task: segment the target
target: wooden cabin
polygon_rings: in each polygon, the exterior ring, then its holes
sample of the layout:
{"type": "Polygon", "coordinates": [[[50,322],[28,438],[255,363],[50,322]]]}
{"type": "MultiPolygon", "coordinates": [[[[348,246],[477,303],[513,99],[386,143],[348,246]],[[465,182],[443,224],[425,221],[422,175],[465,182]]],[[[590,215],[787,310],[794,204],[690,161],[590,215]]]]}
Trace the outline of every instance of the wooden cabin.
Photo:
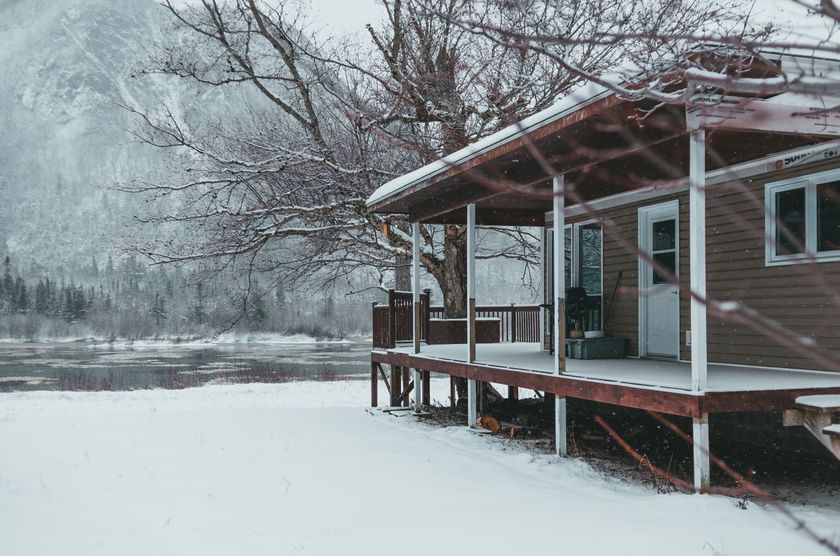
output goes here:
{"type": "MultiPolygon", "coordinates": [[[[631,102],[606,88],[588,84],[547,110],[384,185],[367,200],[372,212],[405,215],[414,226],[414,292],[390,294],[388,306],[374,307],[375,340],[372,355],[373,406],[379,377],[390,376],[391,404],[403,403],[414,385],[415,408],[429,402],[423,385],[430,371],[468,379],[468,426],[477,420],[476,381],[486,381],[555,394],[557,454],[566,454],[565,399],[575,398],[693,418],[694,486],[701,491],[709,484],[709,414],[719,412],[763,412],[787,410],[787,424],[805,424],[811,412],[837,416],[840,398],[822,398],[822,409],[814,409],[814,395],[840,395],[840,141],[840,113],[824,110],[824,100],[786,94],[757,97],[716,95],[695,99],[689,106],[631,102]],[[544,304],[538,307],[482,306],[475,270],[475,230],[477,226],[542,226],[544,304]],[[463,224],[467,227],[468,317],[453,323],[419,291],[419,224],[463,224]],[[569,324],[573,293],[584,300],[575,299],[575,323],[569,324]]],[[[840,437],[828,426],[811,431],[840,457],[840,437]]],[[[801,58],[777,55],[779,67],[805,63],[801,58]]]]}

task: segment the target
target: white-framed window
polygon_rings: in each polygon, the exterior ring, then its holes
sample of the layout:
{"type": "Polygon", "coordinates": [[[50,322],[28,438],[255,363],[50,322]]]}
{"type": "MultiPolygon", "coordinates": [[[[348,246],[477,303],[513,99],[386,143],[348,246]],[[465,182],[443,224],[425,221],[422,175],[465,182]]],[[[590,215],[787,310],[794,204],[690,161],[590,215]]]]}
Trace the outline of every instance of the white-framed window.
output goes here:
{"type": "Polygon", "coordinates": [[[765,261],[768,266],[775,265],[793,264],[813,259],[819,262],[840,261],[840,170],[831,170],[788,180],[768,183],[765,188],[765,202],[767,207],[765,233],[765,261]]]}
{"type": "MultiPolygon", "coordinates": [[[[593,305],[584,316],[583,330],[599,330],[603,328],[603,280],[602,276],[603,260],[603,235],[600,225],[593,221],[588,221],[564,226],[564,248],[565,288],[579,287],[585,290],[593,305]]],[[[546,302],[550,303],[554,297],[552,272],[553,232],[546,232],[546,302]]]]}

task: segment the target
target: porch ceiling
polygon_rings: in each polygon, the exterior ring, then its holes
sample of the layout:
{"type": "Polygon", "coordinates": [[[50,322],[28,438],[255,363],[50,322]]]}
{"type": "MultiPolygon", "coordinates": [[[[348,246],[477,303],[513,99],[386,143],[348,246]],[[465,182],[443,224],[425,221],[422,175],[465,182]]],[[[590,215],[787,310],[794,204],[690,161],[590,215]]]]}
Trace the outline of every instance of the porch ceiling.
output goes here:
{"type": "MultiPolygon", "coordinates": [[[[688,173],[688,137],[684,109],[679,106],[662,107],[644,117],[640,110],[652,108],[607,97],[587,108],[572,121],[561,121],[539,129],[518,140],[474,158],[468,165],[453,167],[446,172],[370,207],[374,212],[407,214],[413,222],[462,224],[466,222],[466,204],[476,203],[476,223],[480,225],[543,225],[552,204],[550,176],[553,172],[565,173],[567,186],[571,184],[582,199],[592,200],[648,186],[658,181],[684,178],[688,173]]],[[[715,130],[707,133],[707,171],[822,141],[818,136],[715,130]]],[[[576,203],[567,198],[567,207],[576,203]]]]}

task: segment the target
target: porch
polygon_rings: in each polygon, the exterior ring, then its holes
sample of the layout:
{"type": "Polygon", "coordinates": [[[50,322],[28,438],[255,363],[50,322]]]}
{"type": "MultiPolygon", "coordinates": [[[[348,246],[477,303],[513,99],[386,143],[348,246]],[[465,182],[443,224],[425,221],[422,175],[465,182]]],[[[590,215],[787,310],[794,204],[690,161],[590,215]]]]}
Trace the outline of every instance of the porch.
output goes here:
{"type": "MultiPolygon", "coordinates": [[[[759,319],[730,296],[733,283],[740,290],[752,276],[741,275],[747,263],[757,262],[754,278],[767,279],[766,261],[753,256],[765,248],[765,208],[755,206],[756,191],[746,191],[752,202],[730,223],[724,217],[730,214],[713,203],[711,216],[707,216],[707,197],[717,198],[713,188],[787,170],[787,160],[811,160],[820,153],[826,161],[837,156],[836,148],[822,142],[836,133],[824,126],[797,127],[800,110],[782,95],[775,99],[726,97],[712,104],[660,106],[633,103],[598,87],[571,95],[552,108],[380,187],[366,202],[372,212],[407,215],[412,245],[412,296],[400,301],[405,308],[388,307],[389,323],[374,315],[373,379],[386,376],[382,365],[390,365],[392,392],[400,390],[399,401],[406,403],[413,383],[416,411],[426,403],[424,383],[432,371],[467,379],[467,425],[476,426],[481,381],[554,393],[555,449],[559,456],[567,455],[566,397],[691,417],[695,488],[700,492],[710,485],[709,413],[790,410],[801,395],[840,394],[840,373],[786,370],[790,365],[840,371],[840,364],[830,355],[821,358],[814,335],[832,335],[824,330],[797,332],[772,320],[789,314],[791,307],[770,307],[771,318],[759,319]],[[480,226],[543,226],[541,243],[544,310],[536,314],[535,337],[489,343],[482,339],[476,277],[476,228],[480,226]],[[429,341],[429,301],[420,294],[421,225],[464,225],[466,266],[466,315],[457,314],[459,335],[442,346],[429,341]],[[600,300],[592,308],[599,316],[591,332],[632,339],[637,354],[672,358],[672,362],[644,359],[581,361],[565,357],[568,319],[578,309],[570,292],[577,288],[600,300]],[[758,245],[743,245],[707,277],[707,258],[717,265],[716,250],[723,244],[733,244],[741,231],[743,214],[756,214],[758,245]],[[711,364],[710,356],[731,362],[730,353],[708,350],[740,341],[751,362],[783,353],[788,358],[773,368],[711,364]],[[587,229],[601,248],[579,253],[587,229]],[[709,316],[736,324],[725,329],[717,326],[710,341],[709,316]],[[716,237],[716,229],[728,225],[728,237],[716,237]],[[612,264],[614,273],[605,279],[604,264],[612,264]],[[769,123],[754,114],[778,115],[769,123]],[[577,268],[575,258],[592,263],[577,268]],[[543,352],[547,339],[554,355],[543,352]],[[707,235],[718,243],[707,246],[707,235]]],[[[801,286],[797,282],[776,292],[769,278],[761,299],[782,298],[801,286]]]]}
{"type": "Polygon", "coordinates": [[[566,372],[559,375],[554,373],[554,357],[542,349],[538,342],[477,344],[475,361],[467,363],[468,344],[424,345],[419,353],[415,353],[412,344],[371,351],[372,379],[376,380],[384,374],[381,365],[418,370],[548,392],[560,397],[567,397],[655,411],[673,415],[695,417],[709,413],[749,411],[779,411],[794,408],[798,396],[840,393],[840,374],[829,372],[709,363],[708,386],[703,392],[691,391],[691,363],[672,361],[634,358],[587,360],[566,359],[566,372]]]}

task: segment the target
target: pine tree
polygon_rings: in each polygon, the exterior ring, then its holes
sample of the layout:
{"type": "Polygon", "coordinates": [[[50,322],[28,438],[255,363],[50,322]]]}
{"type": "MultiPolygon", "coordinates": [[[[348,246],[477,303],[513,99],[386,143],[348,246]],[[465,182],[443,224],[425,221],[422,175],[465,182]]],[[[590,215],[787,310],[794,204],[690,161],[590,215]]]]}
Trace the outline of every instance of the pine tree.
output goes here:
{"type": "Polygon", "coordinates": [[[49,309],[48,293],[46,284],[40,279],[35,289],[35,312],[42,315],[46,315],[49,309]]]}
{"type": "Polygon", "coordinates": [[[250,304],[248,313],[251,320],[259,324],[264,323],[267,318],[267,315],[262,297],[262,295],[257,295],[250,304]]]}
{"type": "Polygon", "coordinates": [[[61,311],[61,300],[59,295],[56,290],[56,285],[48,277],[45,281],[45,291],[47,303],[47,307],[46,314],[53,317],[59,316],[61,311]]]}
{"type": "Polygon", "coordinates": [[[14,282],[11,275],[11,263],[10,258],[7,254],[4,261],[3,292],[3,298],[0,303],[9,313],[13,310],[13,300],[15,291],[14,286],[14,282]]]}
{"type": "Polygon", "coordinates": [[[196,303],[192,306],[190,311],[192,320],[199,324],[203,324],[206,319],[206,315],[204,305],[204,295],[203,284],[199,282],[196,288],[197,292],[196,299],[196,303]]]}
{"type": "Polygon", "coordinates": [[[164,297],[160,295],[156,291],[151,312],[157,326],[160,327],[165,319],[167,318],[166,313],[164,297]]]}
{"type": "Polygon", "coordinates": [[[18,277],[16,284],[16,290],[15,311],[21,313],[25,313],[29,311],[30,305],[29,297],[25,283],[22,278],[18,277]]]}
{"type": "Polygon", "coordinates": [[[84,291],[80,286],[72,292],[72,300],[73,316],[74,320],[81,320],[87,315],[87,308],[84,291]]]}
{"type": "Polygon", "coordinates": [[[73,292],[72,287],[68,286],[62,290],[63,294],[62,293],[63,300],[61,306],[61,315],[64,320],[68,322],[72,322],[75,321],[73,299],[73,292]]]}

